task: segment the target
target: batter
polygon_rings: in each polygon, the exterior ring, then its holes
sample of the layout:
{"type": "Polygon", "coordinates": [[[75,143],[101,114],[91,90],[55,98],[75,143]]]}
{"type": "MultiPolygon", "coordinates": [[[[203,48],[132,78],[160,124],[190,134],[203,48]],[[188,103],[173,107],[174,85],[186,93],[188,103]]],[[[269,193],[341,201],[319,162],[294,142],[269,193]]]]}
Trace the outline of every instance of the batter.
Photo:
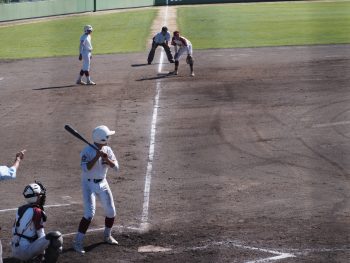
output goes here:
{"type": "Polygon", "coordinates": [[[114,153],[111,148],[107,144],[110,135],[115,134],[115,131],[111,131],[107,126],[102,125],[95,128],[92,133],[93,140],[99,151],[97,151],[90,146],[85,147],[81,153],[81,164],[82,174],[81,183],[83,195],[84,209],[84,215],[81,220],[79,225],[78,232],[75,238],[73,245],[74,250],[81,254],[86,254],[83,245],[83,241],[88,228],[95,214],[96,206],[96,195],[98,196],[104,209],[105,215],[105,220],[104,241],[109,244],[118,245],[118,243],[111,234],[111,232],[116,214],[113,196],[106,178],[107,172],[109,167],[113,169],[117,172],[119,169],[119,165],[114,153]]]}

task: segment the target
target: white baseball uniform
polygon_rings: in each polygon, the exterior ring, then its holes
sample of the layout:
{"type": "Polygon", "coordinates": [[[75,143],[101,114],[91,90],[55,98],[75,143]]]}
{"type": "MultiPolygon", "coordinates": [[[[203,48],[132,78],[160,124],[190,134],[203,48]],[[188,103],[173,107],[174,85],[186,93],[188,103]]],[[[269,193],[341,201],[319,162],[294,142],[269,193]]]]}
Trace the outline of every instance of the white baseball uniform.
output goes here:
{"type": "Polygon", "coordinates": [[[173,37],[172,39],[172,43],[170,43],[174,46],[175,50],[175,58],[174,56],[175,61],[178,61],[182,54],[187,53],[187,55],[191,55],[191,57],[193,52],[192,50],[192,46],[191,42],[187,39],[181,36],[179,38],[173,37]]]}
{"type": "MultiPolygon", "coordinates": [[[[111,218],[115,217],[116,211],[114,203],[113,196],[106,178],[107,173],[109,166],[108,164],[104,163],[101,157],[97,160],[93,167],[89,171],[87,168],[87,163],[91,161],[96,155],[96,150],[90,146],[86,146],[80,154],[81,158],[82,179],[81,181],[83,194],[84,208],[84,217],[91,221],[95,214],[96,206],[96,194],[100,199],[101,203],[104,209],[105,215],[106,217],[111,218]]],[[[101,150],[108,155],[108,158],[116,165],[113,169],[117,172],[119,169],[119,165],[115,155],[112,150],[109,146],[104,145],[101,150]]]]}
{"type": "Polygon", "coordinates": [[[12,255],[16,258],[25,261],[44,253],[44,251],[49,247],[50,241],[45,238],[44,224],[44,220],[43,211],[37,206],[26,205],[19,208],[16,215],[16,220],[13,226],[12,231],[13,236],[11,244],[12,248],[12,255]],[[25,211],[20,218],[21,209],[25,211]]]}
{"type": "Polygon", "coordinates": [[[91,53],[93,49],[91,39],[91,35],[89,34],[83,34],[80,38],[80,43],[79,50],[80,54],[82,54],[83,65],[82,68],[83,71],[89,71],[90,69],[91,53]]]}
{"type": "MultiPolygon", "coordinates": [[[[12,179],[16,178],[16,168],[14,167],[0,166],[0,181],[3,180],[12,179]]],[[[3,262],[2,257],[2,244],[0,239],[0,263],[2,263],[3,262]]],[[[1,231],[1,227],[0,229],[1,231]]]]}
{"type": "Polygon", "coordinates": [[[16,178],[16,168],[12,166],[13,167],[1,166],[0,167],[0,180],[12,179],[16,178]]]}

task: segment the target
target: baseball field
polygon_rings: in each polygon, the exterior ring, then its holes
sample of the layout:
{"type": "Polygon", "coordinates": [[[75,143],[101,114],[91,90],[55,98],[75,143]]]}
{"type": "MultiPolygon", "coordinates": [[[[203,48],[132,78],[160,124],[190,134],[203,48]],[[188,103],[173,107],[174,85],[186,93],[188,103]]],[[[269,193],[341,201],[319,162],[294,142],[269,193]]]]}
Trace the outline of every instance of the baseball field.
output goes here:
{"type": "MultiPolygon", "coordinates": [[[[348,263],[350,256],[350,106],[350,38],[348,32],[350,21],[350,1],[320,1],[316,2],[293,2],[178,6],[150,8],[45,19],[0,25],[0,117],[2,124],[0,140],[0,164],[10,164],[13,154],[23,148],[27,149],[16,180],[0,182],[0,221],[4,262],[14,263],[10,249],[11,229],[17,207],[25,202],[22,195],[23,187],[38,179],[47,187],[47,231],[58,230],[64,234],[64,250],[58,262],[203,262],[258,263],[262,262],[315,263],[348,263]],[[119,247],[103,243],[104,213],[98,201],[96,214],[85,240],[86,255],[81,256],[72,249],[72,241],[83,213],[80,179],[80,152],[85,145],[64,130],[64,124],[70,124],[91,140],[91,132],[96,126],[104,124],[117,132],[108,142],[116,153],[120,166],[120,173],[109,172],[107,177],[118,210],[113,234],[119,242],[119,247]],[[166,14],[175,10],[178,28],[193,44],[195,77],[191,77],[184,59],[180,61],[179,76],[167,74],[174,69],[158,47],[152,66],[146,63],[149,49],[150,29],[161,9],[166,14]],[[94,46],[91,73],[96,86],[74,85],[81,66],[77,53],[80,35],[85,24],[94,25],[92,40],[94,46]]],[[[165,15],[159,22],[159,29],[169,22],[165,15]]]]}

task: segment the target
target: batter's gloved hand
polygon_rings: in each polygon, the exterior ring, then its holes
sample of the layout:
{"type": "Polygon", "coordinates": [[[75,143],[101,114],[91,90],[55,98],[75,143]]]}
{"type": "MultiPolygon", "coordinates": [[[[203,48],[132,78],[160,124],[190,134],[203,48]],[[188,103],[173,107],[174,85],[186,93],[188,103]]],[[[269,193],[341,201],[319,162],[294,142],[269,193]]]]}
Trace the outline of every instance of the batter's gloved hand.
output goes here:
{"type": "Polygon", "coordinates": [[[97,155],[100,157],[105,158],[109,157],[108,156],[105,152],[101,151],[97,151],[97,155]]]}
{"type": "Polygon", "coordinates": [[[81,62],[82,58],[82,54],[79,55],[79,59],[81,62]]]}

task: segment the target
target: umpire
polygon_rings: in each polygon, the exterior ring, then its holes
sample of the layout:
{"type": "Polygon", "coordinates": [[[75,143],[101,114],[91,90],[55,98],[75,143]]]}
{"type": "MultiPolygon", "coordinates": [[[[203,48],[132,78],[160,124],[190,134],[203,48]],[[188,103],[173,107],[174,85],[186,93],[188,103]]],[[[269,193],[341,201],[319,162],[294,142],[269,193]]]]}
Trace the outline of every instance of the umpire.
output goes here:
{"type": "Polygon", "coordinates": [[[171,36],[166,26],[163,26],[161,30],[162,31],[158,33],[153,37],[152,46],[152,47],[149,53],[148,58],[148,64],[151,64],[153,60],[155,53],[155,51],[158,46],[162,46],[164,49],[166,53],[168,59],[170,63],[174,63],[173,57],[170,50],[169,43],[171,36]]]}

